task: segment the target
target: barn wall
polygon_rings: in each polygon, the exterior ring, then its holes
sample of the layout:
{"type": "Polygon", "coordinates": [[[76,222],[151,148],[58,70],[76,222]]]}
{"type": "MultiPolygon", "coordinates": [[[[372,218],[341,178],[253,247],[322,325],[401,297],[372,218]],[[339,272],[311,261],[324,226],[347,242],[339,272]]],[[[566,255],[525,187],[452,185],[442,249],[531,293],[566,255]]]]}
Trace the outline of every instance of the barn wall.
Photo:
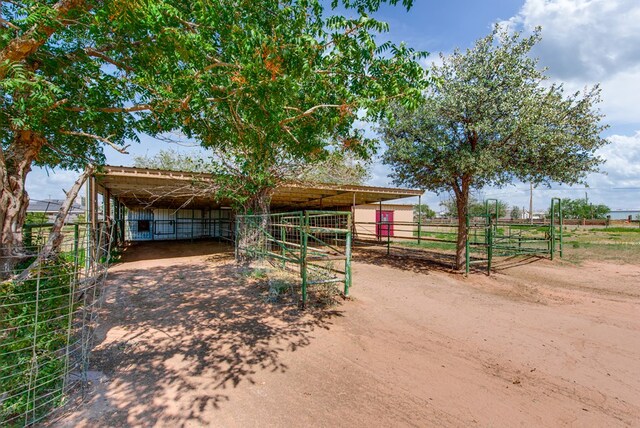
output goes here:
{"type": "Polygon", "coordinates": [[[126,239],[130,241],[171,240],[202,238],[230,238],[233,228],[231,223],[232,215],[231,210],[192,209],[137,209],[127,209],[125,228],[126,239]]]}
{"type": "MultiPolygon", "coordinates": [[[[380,208],[380,204],[370,204],[366,205],[359,205],[355,207],[354,216],[354,221],[356,228],[356,233],[358,237],[365,239],[374,239],[376,234],[376,213],[380,208]]],[[[394,211],[394,224],[392,237],[413,237],[414,225],[404,225],[398,223],[409,223],[413,222],[413,206],[400,204],[382,204],[382,211],[394,211]]]]}

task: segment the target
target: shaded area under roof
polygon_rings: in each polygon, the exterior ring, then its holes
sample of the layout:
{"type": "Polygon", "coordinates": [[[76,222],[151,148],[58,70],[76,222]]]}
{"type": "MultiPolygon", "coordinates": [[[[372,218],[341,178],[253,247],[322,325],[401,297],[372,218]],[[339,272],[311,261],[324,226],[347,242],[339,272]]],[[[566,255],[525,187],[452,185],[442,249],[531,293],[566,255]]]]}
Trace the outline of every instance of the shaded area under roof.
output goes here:
{"type": "MultiPolygon", "coordinates": [[[[150,208],[217,208],[230,205],[230,201],[218,200],[212,196],[216,184],[214,178],[209,174],[115,166],[105,166],[95,175],[97,184],[107,190],[129,208],[145,207],[150,208]]],[[[380,202],[421,195],[423,190],[351,185],[341,185],[314,183],[287,183],[275,189],[271,204],[272,210],[330,209],[351,206],[355,201],[356,205],[380,202]]]]}

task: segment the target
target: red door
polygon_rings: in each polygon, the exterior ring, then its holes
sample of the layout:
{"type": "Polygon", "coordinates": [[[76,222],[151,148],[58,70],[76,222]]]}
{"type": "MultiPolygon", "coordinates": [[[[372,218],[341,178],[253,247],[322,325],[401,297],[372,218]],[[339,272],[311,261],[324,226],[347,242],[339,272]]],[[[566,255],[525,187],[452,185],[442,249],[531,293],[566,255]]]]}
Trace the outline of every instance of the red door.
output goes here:
{"type": "Polygon", "coordinates": [[[393,217],[394,211],[376,210],[376,234],[378,238],[390,236],[394,236],[393,231],[393,217]]]}

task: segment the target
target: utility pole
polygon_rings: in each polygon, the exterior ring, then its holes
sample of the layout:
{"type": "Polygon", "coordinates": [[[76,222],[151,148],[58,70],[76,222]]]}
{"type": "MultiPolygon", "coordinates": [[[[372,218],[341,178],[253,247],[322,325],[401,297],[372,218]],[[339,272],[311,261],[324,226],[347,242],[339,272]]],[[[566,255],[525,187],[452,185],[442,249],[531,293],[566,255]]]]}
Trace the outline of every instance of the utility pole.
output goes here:
{"type": "Polygon", "coordinates": [[[529,219],[531,225],[533,222],[533,184],[531,181],[530,186],[530,195],[529,214],[529,219]]]}

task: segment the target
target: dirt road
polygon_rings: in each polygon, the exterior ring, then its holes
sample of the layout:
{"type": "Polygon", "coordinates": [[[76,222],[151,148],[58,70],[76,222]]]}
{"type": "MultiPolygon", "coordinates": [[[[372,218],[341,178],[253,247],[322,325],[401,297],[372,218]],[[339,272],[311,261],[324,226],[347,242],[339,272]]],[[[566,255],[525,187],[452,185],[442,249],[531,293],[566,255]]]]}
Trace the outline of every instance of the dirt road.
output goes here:
{"type": "MultiPolygon", "coordinates": [[[[302,313],[288,306],[266,303],[255,280],[239,273],[227,255],[202,256],[173,248],[181,257],[158,248],[129,254],[129,261],[113,268],[92,367],[95,382],[88,403],[55,423],[59,426],[437,426],[640,426],[640,266],[589,263],[580,267],[543,260],[504,268],[490,278],[478,273],[468,278],[391,258],[365,254],[354,265],[353,298],[328,311],[302,313]]],[[[220,248],[205,243],[204,252],[215,253],[220,248]]]]}

